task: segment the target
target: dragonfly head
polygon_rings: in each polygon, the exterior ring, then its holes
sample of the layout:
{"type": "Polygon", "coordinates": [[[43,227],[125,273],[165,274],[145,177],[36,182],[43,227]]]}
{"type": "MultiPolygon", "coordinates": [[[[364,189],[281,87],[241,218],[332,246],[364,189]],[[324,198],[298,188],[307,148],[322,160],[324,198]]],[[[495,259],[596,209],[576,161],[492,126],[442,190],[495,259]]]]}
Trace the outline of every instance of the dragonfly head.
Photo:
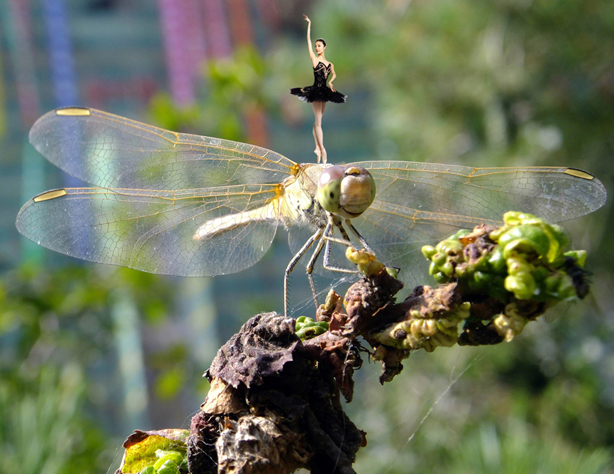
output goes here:
{"type": "Polygon", "coordinates": [[[369,208],[375,197],[376,188],[374,179],[366,169],[358,166],[331,166],[324,169],[319,179],[317,197],[319,204],[327,211],[348,218],[357,217],[369,208]]]}

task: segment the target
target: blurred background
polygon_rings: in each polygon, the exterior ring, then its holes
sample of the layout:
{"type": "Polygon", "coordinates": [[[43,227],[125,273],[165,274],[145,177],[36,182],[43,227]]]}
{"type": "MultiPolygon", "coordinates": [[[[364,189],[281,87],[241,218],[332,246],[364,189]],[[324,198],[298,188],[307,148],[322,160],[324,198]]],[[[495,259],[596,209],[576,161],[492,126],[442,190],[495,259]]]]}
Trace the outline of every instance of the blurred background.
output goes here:
{"type": "MultiPolygon", "coordinates": [[[[582,168],[596,175],[612,193],[614,146],[614,9],[608,0],[494,0],[486,3],[469,0],[296,0],[5,0],[0,13],[0,471],[30,474],[114,472],[122,456],[121,442],[134,429],[186,428],[208,391],[202,376],[220,345],[257,311],[282,311],[282,273],[290,257],[283,229],[262,261],[239,275],[183,280],[77,261],[40,248],[20,237],[13,225],[20,206],[36,193],[76,182],[45,161],[27,142],[28,129],[39,116],[53,108],[70,105],[93,107],[170,129],[260,144],[297,161],[313,161],[312,108],[289,95],[289,89],[313,83],[302,12],[312,17],[312,38],[326,38],[326,57],[336,65],[335,88],[348,95],[347,104],[327,106],[322,125],[330,163],[368,159],[427,161],[482,166],[558,165],[582,168]]],[[[560,311],[555,322],[536,321],[511,343],[488,348],[455,348],[411,355],[402,374],[384,388],[378,384],[379,366],[368,362],[357,376],[355,401],[346,407],[353,421],[368,434],[368,446],[359,452],[357,473],[613,472],[614,451],[614,257],[607,234],[614,231],[610,201],[603,210],[566,225],[576,248],[587,249],[593,287],[588,299],[560,311]]],[[[313,314],[307,283],[298,276],[292,280],[292,304],[297,314],[313,314]]]]}

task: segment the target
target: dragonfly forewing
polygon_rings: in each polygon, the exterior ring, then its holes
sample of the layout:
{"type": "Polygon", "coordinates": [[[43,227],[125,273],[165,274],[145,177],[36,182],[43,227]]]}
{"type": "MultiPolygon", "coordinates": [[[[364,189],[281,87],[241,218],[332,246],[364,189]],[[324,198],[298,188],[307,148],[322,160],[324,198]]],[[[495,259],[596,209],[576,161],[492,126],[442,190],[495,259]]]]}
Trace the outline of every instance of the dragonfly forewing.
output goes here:
{"type": "Polygon", "coordinates": [[[178,190],[242,184],[273,184],[282,182],[291,173],[295,163],[279,154],[261,147],[216,138],[173,132],[93,109],[77,108],[68,108],[51,111],[36,121],[30,132],[30,141],[40,153],[57,166],[73,176],[93,185],[107,188],[164,189],[178,190]]]}
{"type": "Polygon", "coordinates": [[[463,166],[428,163],[374,161],[357,163],[370,171],[376,181],[378,190],[377,200],[410,207],[417,210],[457,216],[466,216],[500,221],[503,213],[512,210],[535,214],[552,222],[558,222],[583,216],[601,207],[605,202],[607,194],[601,182],[588,173],[570,168],[559,167],[475,168],[463,166]]]}

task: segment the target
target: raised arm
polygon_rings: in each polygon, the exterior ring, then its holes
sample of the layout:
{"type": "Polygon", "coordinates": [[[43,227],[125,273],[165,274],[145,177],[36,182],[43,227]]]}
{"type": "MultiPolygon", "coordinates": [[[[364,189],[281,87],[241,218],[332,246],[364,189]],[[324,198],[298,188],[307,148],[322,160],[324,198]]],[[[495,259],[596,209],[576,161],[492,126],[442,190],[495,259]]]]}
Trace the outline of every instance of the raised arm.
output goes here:
{"type": "Polygon", "coordinates": [[[314,69],[317,65],[317,57],[313,51],[312,46],[310,35],[311,21],[307,16],[303,14],[304,17],[308,24],[307,31],[307,39],[309,55],[312,62],[314,69]]]}
{"type": "Polygon", "coordinates": [[[335,90],[333,86],[333,82],[336,77],[336,75],[333,63],[330,63],[331,70],[329,83],[328,84],[329,88],[334,92],[335,92],[335,90]]]}

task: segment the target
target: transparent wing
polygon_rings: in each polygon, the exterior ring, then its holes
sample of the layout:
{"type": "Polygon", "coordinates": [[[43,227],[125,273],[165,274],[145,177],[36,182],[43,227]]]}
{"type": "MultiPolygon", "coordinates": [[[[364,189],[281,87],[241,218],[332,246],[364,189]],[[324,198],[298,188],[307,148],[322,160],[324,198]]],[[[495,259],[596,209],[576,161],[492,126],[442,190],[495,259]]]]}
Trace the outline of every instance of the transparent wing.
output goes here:
{"type": "Polygon", "coordinates": [[[35,148],[50,161],[68,173],[93,185],[107,188],[164,189],[178,190],[253,183],[278,183],[288,176],[295,163],[279,154],[260,147],[227,140],[172,132],[93,109],[79,108],[66,108],[49,112],[36,122],[30,132],[30,141],[35,148]]]}
{"type": "Polygon", "coordinates": [[[552,222],[558,222],[579,217],[594,211],[604,204],[608,194],[600,181],[584,171],[560,167],[490,168],[479,168],[427,163],[371,161],[356,164],[369,170],[377,183],[377,201],[413,208],[418,211],[433,212],[439,215],[468,216],[483,219],[500,220],[503,213],[512,210],[535,214],[552,222]]]}
{"type": "Polygon", "coordinates": [[[380,259],[389,265],[402,268],[401,279],[410,284],[422,284],[427,281],[428,265],[419,251],[424,244],[432,245],[461,228],[470,229],[481,223],[499,224],[505,212],[513,210],[536,214],[552,222],[556,222],[578,217],[594,211],[603,205],[607,196],[605,189],[599,181],[587,173],[567,168],[475,168],[437,164],[402,162],[365,162],[357,164],[369,170],[376,181],[377,195],[373,205],[360,217],[353,220],[354,225],[375,251],[380,259]]]}
{"type": "Polygon", "coordinates": [[[269,248],[279,222],[276,212],[276,185],[252,185],[181,191],[86,188],[64,189],[46,192],[28,201],[17,216],[17,228],[23,235],[42,246],[67,255],[90,261],[124,266],[153,273],[183,276],[209,276],[238,272],[255,264],[269,248]],[[207,235],[198,237],[199,229],[207,229],[207,235]]]}

